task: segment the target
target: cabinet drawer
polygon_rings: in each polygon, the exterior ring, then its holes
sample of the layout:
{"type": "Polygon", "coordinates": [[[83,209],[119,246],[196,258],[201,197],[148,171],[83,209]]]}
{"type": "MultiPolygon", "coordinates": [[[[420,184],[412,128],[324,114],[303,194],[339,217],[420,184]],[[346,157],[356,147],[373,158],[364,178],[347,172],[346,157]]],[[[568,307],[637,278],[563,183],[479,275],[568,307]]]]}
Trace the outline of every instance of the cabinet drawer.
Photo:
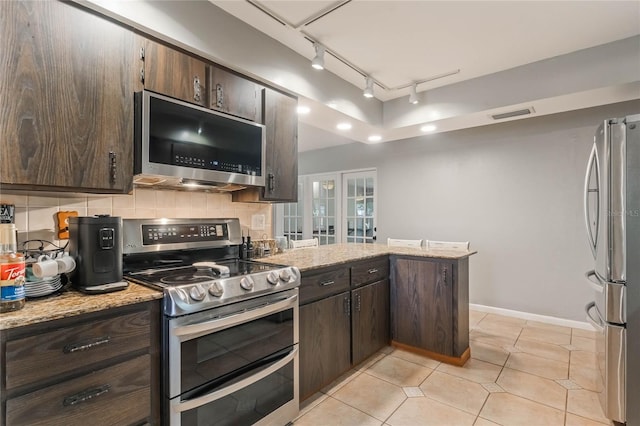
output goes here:
{"type": "Polygon", "coordinates": [[[337,269],[326,269],[313,272],[309,274],[302,274],[300,290],[300,305],[311,301],[321,299],[348,290],[350,285],[350,270],[347,266],[337,269]]]}
{"type": "Polygon", "coordinates": [[[150,391],[150,355],[144,355],[69,381],[59,383],[22,396],[6,400],[6,420],[8,425],[87,425],[93,423],[103,425],[126,425],[140,422],[149,417],[151,400],[150,391]]]}
{"type": "Polygon", "coordinates": [[[351,268],[351,277],[352,287],[356,287],[364,284],[371,283],[389,278],[389,262],[388,257],[382,257],[356,263],[351,268]]]}
{"type": "Polygon", "coordinates": [[[10,389],[45,379],[53,378],[57,375],[75,370],[94,363],[150,346],[150,311],[140,311],[112,318],[102,319],[62,328],[23,338],[6,341],[6,388],[10,389]]]}

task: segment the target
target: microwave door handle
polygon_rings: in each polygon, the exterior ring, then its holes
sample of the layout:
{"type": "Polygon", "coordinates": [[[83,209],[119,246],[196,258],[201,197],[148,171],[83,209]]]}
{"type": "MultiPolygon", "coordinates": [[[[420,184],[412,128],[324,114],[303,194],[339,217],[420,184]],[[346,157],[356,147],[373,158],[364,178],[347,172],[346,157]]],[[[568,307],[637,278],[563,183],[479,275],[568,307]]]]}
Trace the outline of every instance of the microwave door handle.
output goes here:
{"type": "Polygon", "coordinates": [[[597,236],[598,231],[599,217],[596,217],[596,236],[592,231],[590,223],[591,219],[589,212],[589,196],[590,192],[596,192],[598,198],[596,204],[596,216],[599,216],[599,188],[590,191],[589,184],[591,177],[592,171],[595,171],[596,175],[596,181],[598,185],[600,184],[599,179],[599,175],[597,153],[597,146],[594,144],[588,161],[585,178],[584,187],[584,218],[590,247],[595,258],[596,254],[597,236]]]}
{"type": "Polygon", "coordinates": [[[591,311],[595,308],[595,302],[591,302],[585,306],[586,318],[589,323],[595,328],[598,333],[604,332],[604,324],[599,315],[596,309],[597,318],[595,318],[591,315],[591,311]]]}
{"type": "Polygon", "coordinates": [[[604,285],[600,280],[595,271],[596,270],[591,270],[586,273],[585,274],[586,279],[588,280],[590,285],[595,291],[599,293],[603,293],[604,291],[604,285]]]}
{"type": "Polygon", "coordinates": [[[182,402],[172,408],[178,412],[182,412],[202,406],[216,400],[220,399],[246,387],[268,376],[283,367],[294,359],[298,352],[298,346],[295,346],[285,357],[259,372],[219,390],[207,394],[195,399],[182,402]]]}

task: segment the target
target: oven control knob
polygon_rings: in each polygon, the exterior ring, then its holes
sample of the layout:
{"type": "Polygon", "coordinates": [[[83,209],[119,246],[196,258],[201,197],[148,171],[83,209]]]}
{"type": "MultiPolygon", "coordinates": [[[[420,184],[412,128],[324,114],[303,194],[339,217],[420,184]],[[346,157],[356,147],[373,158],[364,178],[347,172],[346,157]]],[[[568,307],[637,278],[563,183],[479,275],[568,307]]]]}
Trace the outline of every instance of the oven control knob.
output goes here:
{"type": "Polygon", "coordinates": [[[191,287],[189,291],[189,294],[192,299],[196,301],[202,301],[206,295],[204,288],[200,285],[196,285],[192,287],[191,287]]]}
{"type": "Polygon", "coordinates": [[[254,284],[253,280],[249,277],[243,277],[240,281],[240,286],[245,290],[249,291],[253,289],[254,284]]]}
{"type": "Polygon", "coordinates": [[[216,281],[214,281],[209,288],[209,292],[212,296],[217,297],[221,297],[223,294],[224,290],[222,286],[216,281]]]}
{"type": "Polygon", "coordinates": [[[267,280],[271,285],[275,285],[279,283],[279,276],[277,272],[275,271],[270,271],[267,276],[267,280]]]}
{"type": "Polygon", "coordinates": [[[285,269],[280,272],[280,280],[282,280],[284,282],[288,282],[291,278],[291,273],[286,269],[285,269]]]}

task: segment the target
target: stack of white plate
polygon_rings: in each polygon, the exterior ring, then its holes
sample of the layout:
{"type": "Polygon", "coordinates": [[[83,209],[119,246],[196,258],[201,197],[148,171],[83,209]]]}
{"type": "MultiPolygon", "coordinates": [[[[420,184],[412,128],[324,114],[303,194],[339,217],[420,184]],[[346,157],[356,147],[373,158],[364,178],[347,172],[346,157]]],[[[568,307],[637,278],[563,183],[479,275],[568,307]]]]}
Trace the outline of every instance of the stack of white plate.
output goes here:
{"type": "Polygon", "coordinates": [[[51,277],[43,277],[41,280],[35,277],[31,277],[32,280],[25,282],[25,293],[26,297],[40,297],[49,295],[54,293],[61,289],[63,286],[60,275],[56,275],[51,277]]]}

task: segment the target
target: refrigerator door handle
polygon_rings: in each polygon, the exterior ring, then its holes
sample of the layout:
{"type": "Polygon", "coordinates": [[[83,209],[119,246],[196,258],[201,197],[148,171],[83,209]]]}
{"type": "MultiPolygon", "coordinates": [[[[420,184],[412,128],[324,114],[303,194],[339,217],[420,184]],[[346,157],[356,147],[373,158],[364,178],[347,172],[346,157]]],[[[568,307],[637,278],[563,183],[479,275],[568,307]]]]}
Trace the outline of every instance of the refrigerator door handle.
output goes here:
{"type": "Polygon", "coordinates": [[[585,276],[589,282],[590,285],[593,289],[594,290],[599,293],[603,293],[604,291],[604,284],[602,284],[595,271],[596,270],[591,270],[586,273],[585,272],[585,276]]]}
{"type": "Polygon", "coordinates": [[[585,306],[586,317],[588,322],[595,328],[598,333],[604,333],[604,324],[599,315],[596,308],[597,319],[591,315],[591,311],[595,308],[596,302],[591,302],[585,306]]]}
{"type": "Polygon", "coordinates": [[[596,208],[596,216],[600,215],[599,208],[599,189],[590,189],[589,186],[592,171],[596,172],[596,181],[599,186],[599,176],[597,152],[597,147],[594,143],[588,162],[586,172],[584,187],[584,216],[589,242],[592,252],[595,258],[597,251],[597,239],[598,233],[599,217],[595,218],[596,229],[595,230],[595,236],[592,231],[590,223],[591,218],[589,214],[589,198],[590,192],[596,192],[598,199],[595,204],[596,208]]]}

